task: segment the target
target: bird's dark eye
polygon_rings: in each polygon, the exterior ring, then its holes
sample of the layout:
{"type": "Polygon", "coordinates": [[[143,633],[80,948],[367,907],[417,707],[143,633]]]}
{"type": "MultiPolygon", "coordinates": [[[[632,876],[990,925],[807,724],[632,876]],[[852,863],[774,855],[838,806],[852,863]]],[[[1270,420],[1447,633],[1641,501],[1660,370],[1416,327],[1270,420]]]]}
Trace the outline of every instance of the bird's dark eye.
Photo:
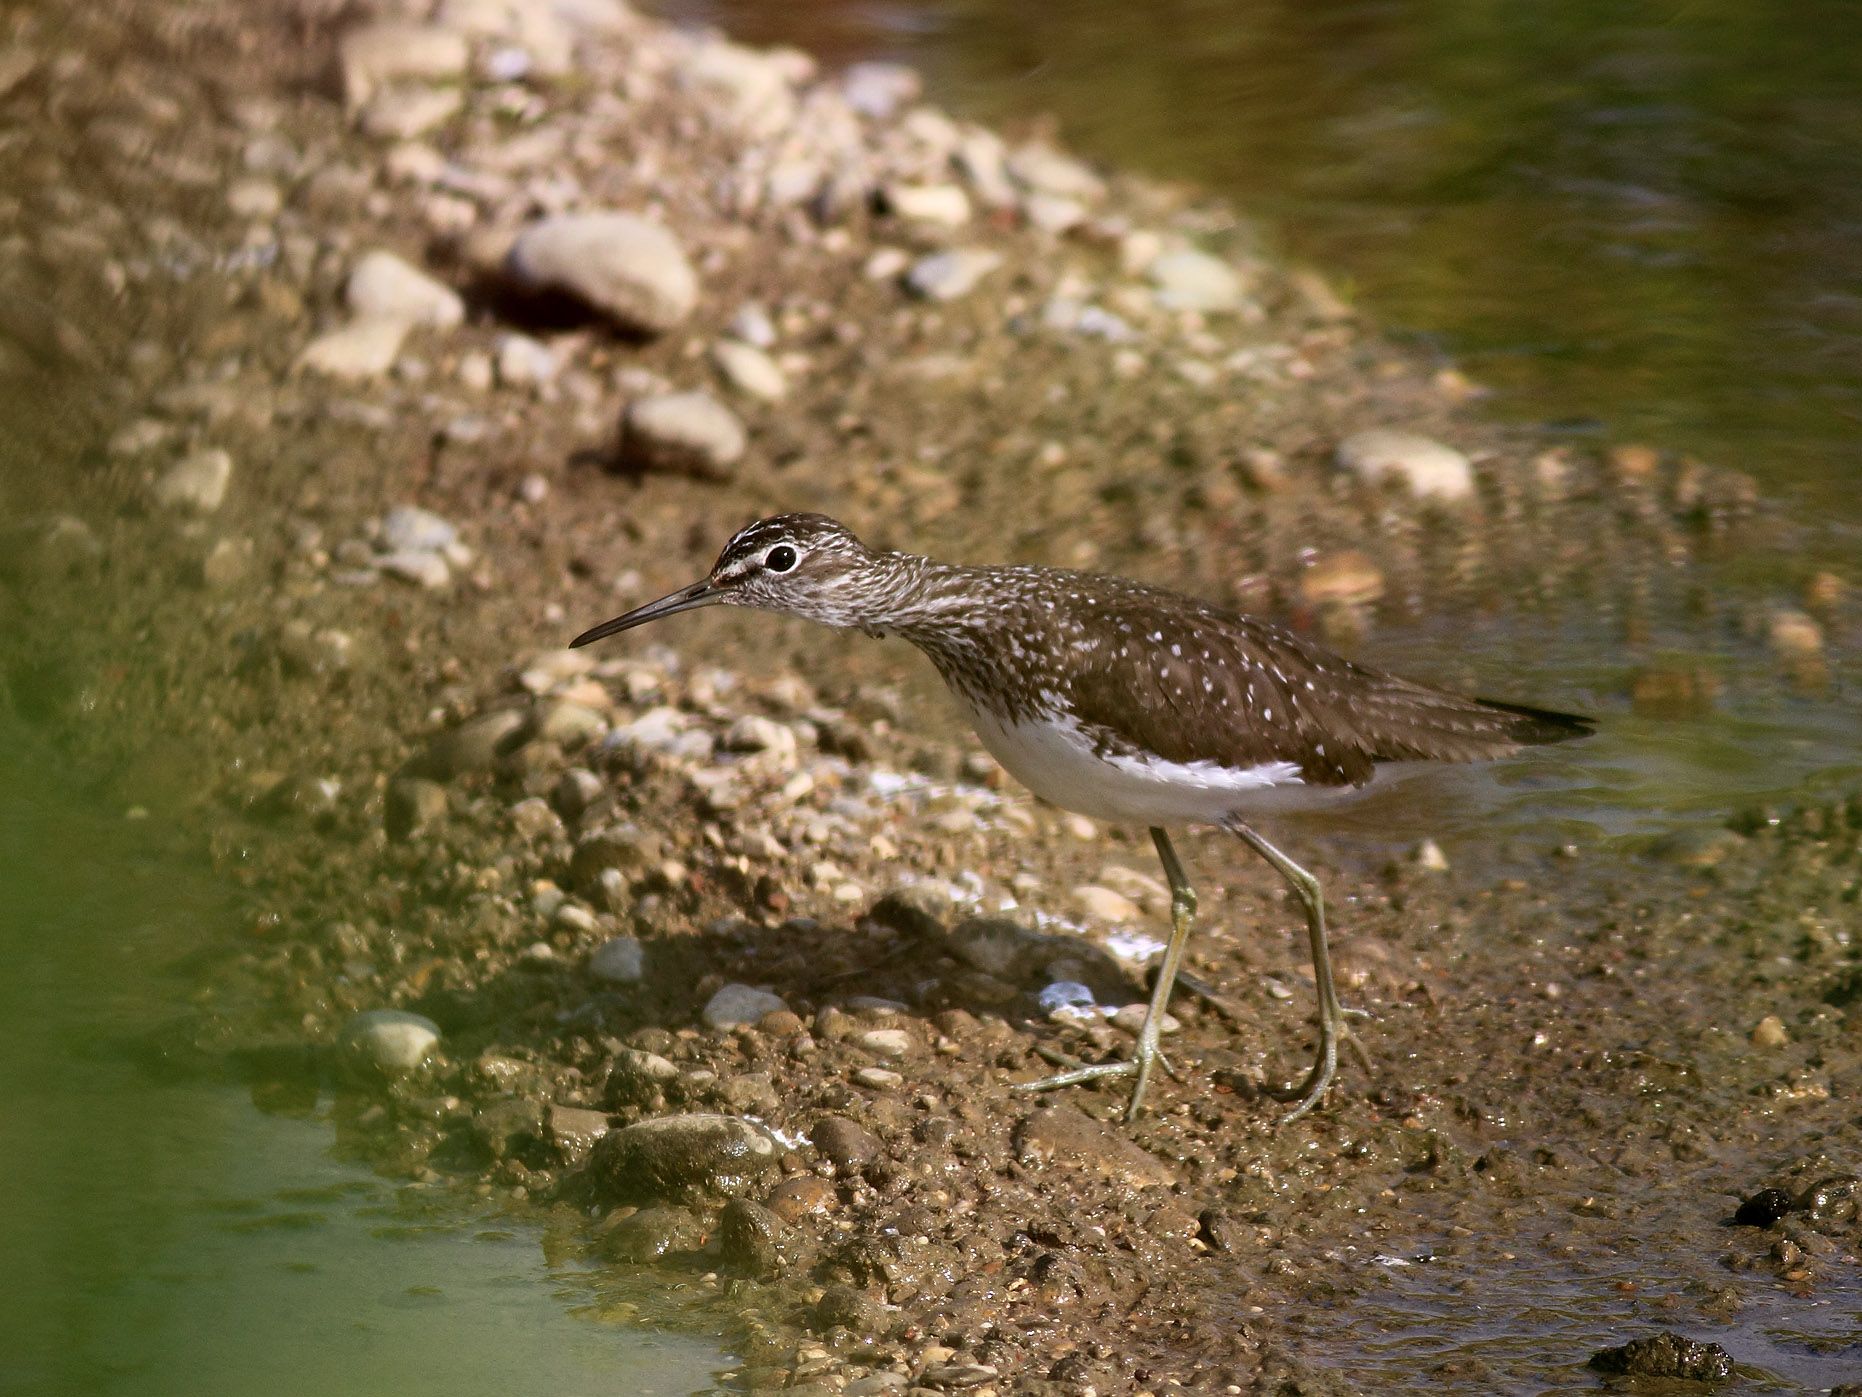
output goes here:
{"type": "Polygon", "coordinates": [[[791,546],[784,544],[772,548],[766,555],[764,561],[767,570],[779,573],[784,573],[791,570],[797,565],[798,557],[796,550],[791,546]]]}

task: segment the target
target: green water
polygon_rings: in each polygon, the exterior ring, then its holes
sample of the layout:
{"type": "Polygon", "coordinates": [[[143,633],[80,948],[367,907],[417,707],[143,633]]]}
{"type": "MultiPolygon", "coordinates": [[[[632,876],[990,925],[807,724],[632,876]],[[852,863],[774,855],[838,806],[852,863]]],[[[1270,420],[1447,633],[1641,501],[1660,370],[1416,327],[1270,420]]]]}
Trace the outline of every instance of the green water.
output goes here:
{"type": "Polygon", "coordinates": [[[1741,0],[1571,0],[1546,6],[1466,0],[1344,0],[1318,5],[1276,0],[1078,0],[1014,5],[994,0],[892,0],[773,6],[750,0],[670,0],[661,8],[759,42],[793,42],[834,62],[891,56],[921,68],[933,96],[983,120],[1014,120],[1051,112],[1067,142],[1096,158],[1224,193],[1286,253],[1325,271],[1388,326],[1429,338],[1496,393],[1496,411],[1596,439],[1649,441],[1743,469],[1825,518],[1842,519],[1852,554],[1862,522],[1862,240],[1862,27],[1849,0],[1811,0],[1784,8],[1741,0]]]}
{"type": "Polygon", "coordinates": [[[535,1223],[514,1223],[472,1202],[382,1180],[333,1154],[336,1133],[307,1096],[288,1115],[268,1114],[222,1075],[164,1068],[161,1029],[188,1008],[190,958],[238,933],[237,908],[160,819],[132,820],[106,793],[73,789],[74,773],[25,726],[0,722],[0,1082],[0,1172],[8,1191],[0,1217],[0,1391],[25,1394],[123,1394],[686,1393],[706,1388],[721,1359],[715,1340],[659,1335],[590,1318],[591,1288],[573,1268],[549,1265],[535,1223]]]}

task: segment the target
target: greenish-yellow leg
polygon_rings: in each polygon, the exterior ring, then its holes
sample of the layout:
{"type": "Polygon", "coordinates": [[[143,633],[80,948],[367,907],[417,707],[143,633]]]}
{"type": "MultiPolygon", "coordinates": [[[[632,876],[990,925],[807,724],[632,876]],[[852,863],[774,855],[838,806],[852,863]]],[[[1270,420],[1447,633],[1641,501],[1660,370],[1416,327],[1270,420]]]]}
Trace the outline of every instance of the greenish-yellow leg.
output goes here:
{"type": "Polygon", "coordinates": [[[1150,831],[1170,884],[1172,899],[1172,932],[1158,973],[1133,1055],[1130,1060],[1081,1067],[1019,1086],[1020,1090],[1039,1091],[1117,1076],[1136,1075],[1127,1111],[1128,1122],[1138,1116],[1154,1063],[1164,1060],[1158,1046],[1163,1018],[1186,946],[1198,901],[1164,829],[1153,826],[1150,831]]]}
{"type": "Polygon", "coordinates": [[[1306,912],[1319,1011],[1320,1043],[1317,1059],[1306,1079],[1297,1087],[1270,1093],[1280,1099],[1298,1102],[1292,1111],[1282,1119],[1282,1124],[1294,1122],[1319,1103],[1335,1076],[1340,1042],[1348,1043],[1368,1069],[1368,1056],[1346,1022],[1347,1011],[1339,1002],[1328,950],[1321,888],[1318,880],[1246,825],[1232,819],[1223,826],[1243,840],[1281,874],[1300,900],[1306,912]]]}

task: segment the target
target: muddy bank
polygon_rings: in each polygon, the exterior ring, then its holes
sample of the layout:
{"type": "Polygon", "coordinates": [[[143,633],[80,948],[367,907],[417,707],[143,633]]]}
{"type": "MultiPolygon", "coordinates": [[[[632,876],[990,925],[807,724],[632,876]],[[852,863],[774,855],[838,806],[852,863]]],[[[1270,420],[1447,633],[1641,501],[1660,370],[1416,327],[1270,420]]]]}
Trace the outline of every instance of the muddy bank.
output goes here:
{"type": "MultiPolygon", "coordinates": [[[[457,3],[412,19],[192,6],[19,26],[4,49],[10,393],[36,405],[32,446],[70,469],[8,471],[9,701],[133,807],[181,783],[193,799],[141,813],[187,824],[251,902],[250,938],[202,966],[201,1014],[153,1047],[177,1066],[247,1071],[259,1101],[340,1092],[346,1141],[400,1176],[554,1216],[553,1245],[665,1275],[669,1300],[737,1323],[743,1387],[823,1390],[1294,1391],[1518,1382],[1517,1359],[1458,1352],[1372,1367],[1357,1344],[1404,1262],[1463,1295],[1629,1255],[1606,1285],[1626,1327],[1531,1354],[1529,1372],[1571,1368],[1647,1326],[1722,1336],[1757,1293],[1850,1293],[1857,1223],[1839,1202],[1729,1229],[1737,1204],[1768,1184],[1798,1200],[1855,1172],[1857,808],[1838,799],[1683,836],[1639,859],[1563,837],[1517,850],[1506,878],[1403,855],[1326,867],[1349,1000],[1372,1012],[1373,1074],[1350,1069],[1324,1110],[1283,1130],[1262,1088],[1300,1075],[1311,1008],[1299,918],[1272,879],[1213,836],[1187,848],[1205,909],[1167,1049],[1182,1076],[1127,1130],[1114,1091],[1035,1102],[1012,1091],[1059,1053],[1095,1059],[1127,1048],[1122,1019],[1044,1004],[1048,985],[1082,983],[1106,1012],[1136,1003],[1167,901],[1144,840],[1030,803],[961,732],[913,656],[755,616],[716,615],[591,653],[557,648],[580,627],[700,574],[732,527],[771,508],[825,508],[875,541],[965,558],[1111,567],[1289,619],[1341,645],[1422,618],[1607,616],[1627,643],[1686,631],[1772,655],[1779,684],[1815,695],[1854,661],[1857,617],[1843,578],[1715,586],[1715,565],[1779,548],[1793,532],[1738,473],[1637,446],[1582,452],[1483,424],[1465,378],[1378,338],[1313,273],[1264,262],[1232,210],[968,125],[919,103],[911,74],[875,67],[840,75],[582,2],[545,9],[457,3]]],[[[1654,714],[1712,702],[1711,677],[1655,663],[1604,701],[1654,714]]]]}

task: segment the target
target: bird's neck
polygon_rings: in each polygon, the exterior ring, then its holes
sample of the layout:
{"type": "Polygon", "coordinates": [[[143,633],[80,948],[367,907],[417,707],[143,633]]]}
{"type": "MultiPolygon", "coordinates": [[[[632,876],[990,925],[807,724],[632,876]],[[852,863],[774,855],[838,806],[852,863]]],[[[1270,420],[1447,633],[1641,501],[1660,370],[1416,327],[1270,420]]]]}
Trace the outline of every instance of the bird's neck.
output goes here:
{"type": "Polygon", "coordinates": [[[975,570],[908,553],[884,553],[873,556],[871,571],[858,590],[851,609],[852,624],[871,635],[900,637],[928,650],[952,634],[972,631],[982,610],[970,578],[975,570]]]}

